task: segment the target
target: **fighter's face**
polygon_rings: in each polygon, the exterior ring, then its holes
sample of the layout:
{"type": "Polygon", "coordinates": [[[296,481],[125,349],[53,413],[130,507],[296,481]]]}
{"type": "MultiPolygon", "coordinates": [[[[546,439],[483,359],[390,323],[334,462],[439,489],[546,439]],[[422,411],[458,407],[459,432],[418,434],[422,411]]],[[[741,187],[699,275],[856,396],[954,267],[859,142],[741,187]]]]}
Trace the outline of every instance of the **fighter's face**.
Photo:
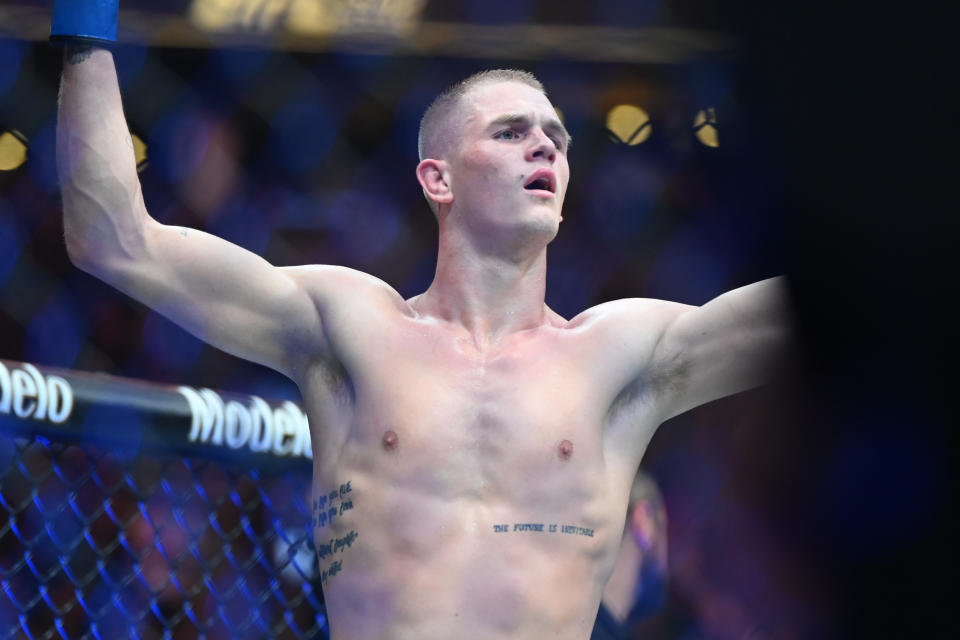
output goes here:
{"type": "Polygon", "coordinates": [[[472,227],[488,226],[490,230],[501,229],[530,232],[556,234],[569,175],[567,156],[568,135],[549,100],[539,91],[522,83],[507,81],[479,85],[466,94],[459,109],[461,134],[451,158],[453,209],[462,212],[465,222],[472,227]]]}

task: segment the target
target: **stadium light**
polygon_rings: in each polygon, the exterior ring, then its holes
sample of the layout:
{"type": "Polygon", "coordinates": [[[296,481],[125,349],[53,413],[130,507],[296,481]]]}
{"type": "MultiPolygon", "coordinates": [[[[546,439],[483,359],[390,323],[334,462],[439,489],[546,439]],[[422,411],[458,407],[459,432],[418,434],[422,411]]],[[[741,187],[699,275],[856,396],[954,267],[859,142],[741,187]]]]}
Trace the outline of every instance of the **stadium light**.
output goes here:
{"type": "Polygon", "coordinates": [[[8,130],[0,134],[0,171],[11,171],[23,165],[26,160],[27,144],[27,140],[18,130],[8,130]]]}
{"type": "Polygon", "coordinates": [[[145,142],[137,135],[131,132],[130,134],[134,146],[134,150],[137,170],[139,172],[143,171],[147,165],[147,147],[145,142]]]}
{"type": "Polygon", "coordinates": [[[695,136],[701,143],[708,147],[717,148],[719,145],[718,130],[715,109],[712,107],[698,111],[695,117],[693,124],[695,136]]]}
{"type": "Polygon", "coordinates": [[[616,143],[634,146],[641,144],[648,139],[652,131],[652,126],[649,116],[646,111],[634,105],[622,104],[613,107],[608,113],[606,119],[606,128],[611,139],[616,143]]]}
{"type": "Polygon", "coordinates": [[[425,5],[425,0],[193,0],[188,10],[190,24],[203,31],[269,33],[289,32],[308,35],[320,35],[346,31],[372,29],[393,32],[403,31],[416,23],[425,5]]]}

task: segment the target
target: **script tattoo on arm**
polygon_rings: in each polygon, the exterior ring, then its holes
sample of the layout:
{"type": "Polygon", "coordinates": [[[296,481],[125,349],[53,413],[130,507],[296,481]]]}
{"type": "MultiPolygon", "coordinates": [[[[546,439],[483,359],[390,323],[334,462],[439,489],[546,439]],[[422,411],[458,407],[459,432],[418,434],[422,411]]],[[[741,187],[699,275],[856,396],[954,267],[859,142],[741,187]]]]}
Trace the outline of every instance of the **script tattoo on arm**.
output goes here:
{"type": "Polygon", "coordinates": [[[342,570],[342,559],[337,557],[352,545],[359,535],[356,530],[352,530],[341,536],[322,536],[324,530],[329,529],[335,521],[343,517],[344,513],[354,508],[351,481],[347,481],[338,488],[314,497],[312,505],[312,516],[309,527],[314,533],[317,555],[322,567],[324,563],[329,562],[321,571],[321,585],[325,583],[342,570]]]}
{"type": "Polygon", "coordinates": [[[553,534],[556,533],[581,536],[594,537],[594,529],[584,527],[575,525],[565,524],[559,525],[556,523],[526,523],[516,522],[512,524],[493,524],[494,533],[522,532],[529,532],[553,534]]]}

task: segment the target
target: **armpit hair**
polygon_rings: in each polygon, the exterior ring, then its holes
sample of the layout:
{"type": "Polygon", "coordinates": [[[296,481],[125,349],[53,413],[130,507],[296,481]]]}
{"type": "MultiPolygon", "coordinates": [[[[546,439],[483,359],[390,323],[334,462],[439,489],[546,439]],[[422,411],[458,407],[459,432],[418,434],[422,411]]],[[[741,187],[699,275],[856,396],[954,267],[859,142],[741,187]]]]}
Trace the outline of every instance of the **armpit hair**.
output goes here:
{"type": "Polygon", "coordinates": [[[659,398],[674,396],[680,393],[687,378],[689,366],[686,360],[678,353],[673,356],[670,361],[654,363],[624,387],[618,394],[612,403],[608,413],[608,419],[613,420],[623,413],[636,411],[646,407],[655,406],[659,398]]]}
{"type": "Polygon", "coordinates": [[[328,388],[339,405],[351,405],[355,404],[356,398],[356,393],[352,382],[346,369],[339,361],[334,358],[326,358],[321,368],[321,374],[328,388]]]}

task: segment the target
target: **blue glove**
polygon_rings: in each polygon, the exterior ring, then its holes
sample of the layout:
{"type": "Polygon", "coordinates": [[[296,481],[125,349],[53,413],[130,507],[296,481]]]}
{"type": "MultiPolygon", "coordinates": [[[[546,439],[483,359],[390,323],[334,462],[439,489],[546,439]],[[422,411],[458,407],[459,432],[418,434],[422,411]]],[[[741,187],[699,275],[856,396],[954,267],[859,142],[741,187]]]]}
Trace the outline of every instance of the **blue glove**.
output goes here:
{"type": "Polygon", "coordinates": [[[119,0],[54,0],[54,4],[50,40],[54,42],[87,42],[102,46],[116,41],[118,6],[119,0]]]}

